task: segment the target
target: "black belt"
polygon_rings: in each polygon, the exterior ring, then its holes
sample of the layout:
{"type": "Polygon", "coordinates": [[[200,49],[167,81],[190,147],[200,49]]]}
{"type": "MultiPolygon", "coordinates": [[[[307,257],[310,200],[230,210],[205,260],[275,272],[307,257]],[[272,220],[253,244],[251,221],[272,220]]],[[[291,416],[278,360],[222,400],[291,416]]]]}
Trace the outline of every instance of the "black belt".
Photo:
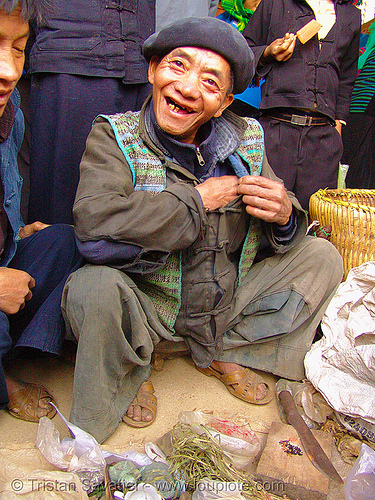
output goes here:
{"type": "Polygon", "coordinates": [[[333,121],[329,117],[294,114],[284,113],[280,112],[270,111],[269,112],[265,111],[264,114],[269,117],[275,119],[286,122],[296,125],[302,126],[325,125],[334,125],[333,121]]]}

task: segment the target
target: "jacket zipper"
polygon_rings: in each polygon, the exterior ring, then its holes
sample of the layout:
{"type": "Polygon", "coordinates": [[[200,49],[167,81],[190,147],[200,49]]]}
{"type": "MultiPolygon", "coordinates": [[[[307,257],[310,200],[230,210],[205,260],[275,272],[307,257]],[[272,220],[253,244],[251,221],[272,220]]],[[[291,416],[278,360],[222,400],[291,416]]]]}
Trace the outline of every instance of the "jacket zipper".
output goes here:
{"type": "Polygon", "coordinates": [[[197,147],[196,150],[196,155],[200,166],[204,166],[205,165],[205,161],[200,151],[199,147],[197,147]]]}

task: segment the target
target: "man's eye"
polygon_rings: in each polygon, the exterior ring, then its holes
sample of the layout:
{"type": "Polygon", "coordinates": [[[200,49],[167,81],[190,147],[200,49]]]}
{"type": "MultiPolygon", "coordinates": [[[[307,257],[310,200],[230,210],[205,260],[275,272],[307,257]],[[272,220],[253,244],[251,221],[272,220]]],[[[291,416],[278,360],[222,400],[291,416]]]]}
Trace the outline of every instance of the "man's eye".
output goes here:
{"type": "Polygon", "coordinates": [[[176,61],[172,61],[174,65],[178,66],[179,67],[183,67],[183,65],[182,61],[178,60],[174,60],[176,61]]]}
{"type": "Polygon", "coordinates": [[[25,50],[24,48],[14,47],[13,48],[13,49],[16,53],[20,55],[24,54],[25,50]]]}
{"type": "Polygon", "coordinates": [[[208,85],[214,87],[218,87],[218,86],[215,80],[211,79],[207,79],[206,82],[207,80],[208,85]]]}

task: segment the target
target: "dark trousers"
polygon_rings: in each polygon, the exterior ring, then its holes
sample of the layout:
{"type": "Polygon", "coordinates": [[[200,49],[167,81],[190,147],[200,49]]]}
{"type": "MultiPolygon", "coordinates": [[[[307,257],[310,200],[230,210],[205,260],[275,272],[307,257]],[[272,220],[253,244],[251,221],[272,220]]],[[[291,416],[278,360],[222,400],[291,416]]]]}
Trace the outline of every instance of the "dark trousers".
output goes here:
{"type": "Polygon", "coordinates": [[[338,167],[342,154],[343,147],[341,137],[334,126],[329,125],[299,126],[280,121],[267,116],[261,116],[259,120],[264,130],[265,147],[268,160],[276,175],[282,179],[287,189],[294,192],[304,209],[308,210],[309,199],[312,194],[322,188],[337,188],[338,167]]]}
{"type": "Polygon", "coordinates": [[[31,126],[30,185],[30,194],[28,216],[30,222],[37,220],[47,223],[73,223],[72,209],[79,178],[79,167],[87,137],[91,129],[93,120],[100,114],[113,114],[130,110],[135,111],[140,109],[151,88],[149,84],[124,85],[119,78],[105,78],[63,74],[34,74],[32,78],[30,102],[31,126]]]}
{"type": "MultiPolygon", "coordinates": [[[[34,234],[18,243],[16,255],[7,267],[27,271],[35,280],[36,284],[32,291],[32,299],[26,303],[25,307],[14,315],[7,316],[4,312],[0,312],[0,360],[14,347],[31,347],[45,352],[59,354],[64,334],[64,323],[61,313],[61,299],[63,287],[70,273],[79,268],[82,263],[82,259],[75,245],[74,230],[70,225],[56,224],[34,234]]],[[[0,409],[5,407],[8,402],[8,398],[2,364],[0,362],[0,409]]]]}
{"type": "MultiPolygon", "coordinates": [[[[346,178],[346,188],[369,189],[375,189],[375,152],[374,148],[375,138],[375,113],[371,115],[365,113],[350,113],[347,125],[343,130],[343,140],[344,144],[343,163],[348,164],[349,168],[346,178]]],[[[373,101],[375,105],[375,97],[373,101]]]]}

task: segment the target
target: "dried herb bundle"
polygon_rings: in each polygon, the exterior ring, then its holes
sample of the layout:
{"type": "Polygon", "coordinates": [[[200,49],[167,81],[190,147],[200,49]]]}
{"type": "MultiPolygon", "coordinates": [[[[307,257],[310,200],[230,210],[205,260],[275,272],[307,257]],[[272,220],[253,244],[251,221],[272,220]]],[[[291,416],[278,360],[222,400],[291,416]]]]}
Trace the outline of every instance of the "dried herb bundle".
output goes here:
{"type": "Polygon", "coordinates": [[[220,445],[214,437],[208,431],[200,436],[188,425],[177,424],[172,431],[171,438],[173,449],[173,453],[167,457],[171,465],[171,474],[179,477],[181,481],[185,481],[188,489],[195,489],[199,481],[206,479],[227,482],[235,482],[243,484],[242,495],[246,498],[250,499],[269,500],[280,500],[280,498],[264,490],[261,484],[256,481],[252,478],[242,473],[234,467],[229,457],[225,455],[220,445]]]}

